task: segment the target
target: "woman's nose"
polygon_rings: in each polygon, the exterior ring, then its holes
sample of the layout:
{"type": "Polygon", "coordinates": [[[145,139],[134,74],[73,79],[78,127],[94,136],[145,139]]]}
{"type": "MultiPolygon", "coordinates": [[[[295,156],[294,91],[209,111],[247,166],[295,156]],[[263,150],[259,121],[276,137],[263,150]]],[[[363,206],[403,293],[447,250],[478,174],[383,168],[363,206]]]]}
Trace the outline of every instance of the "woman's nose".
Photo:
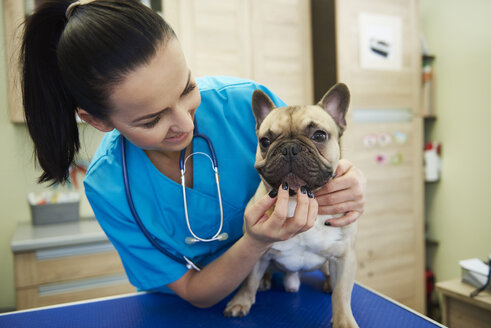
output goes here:
{"type": "Polygon", "coordinates": [[[189,132],[193,131],[194,127],[194,118],[193,116],[194,110],[182,109],[176,111],[175,123],[174,125],[182,132],[189,132]]]}

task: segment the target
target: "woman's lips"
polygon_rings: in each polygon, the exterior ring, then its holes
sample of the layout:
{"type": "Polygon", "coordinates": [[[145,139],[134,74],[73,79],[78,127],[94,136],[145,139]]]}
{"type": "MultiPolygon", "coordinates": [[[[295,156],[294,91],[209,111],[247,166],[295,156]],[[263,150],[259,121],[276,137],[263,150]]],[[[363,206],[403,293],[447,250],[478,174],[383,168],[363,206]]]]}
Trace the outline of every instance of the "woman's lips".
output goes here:
{"type": "Polygon", "coordinates": [[[169,137],[165,138],[165,141],[168,142],[177,143],[181,142],[187,138],[189,134],[190,133],[182,133],[169,137]]]}

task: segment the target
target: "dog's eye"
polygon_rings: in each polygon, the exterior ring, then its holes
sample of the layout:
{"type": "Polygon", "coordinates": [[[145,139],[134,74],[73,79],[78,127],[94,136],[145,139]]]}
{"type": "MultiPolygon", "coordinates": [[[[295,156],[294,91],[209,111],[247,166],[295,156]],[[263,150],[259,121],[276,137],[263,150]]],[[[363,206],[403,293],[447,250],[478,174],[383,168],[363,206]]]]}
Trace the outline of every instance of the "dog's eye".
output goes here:
{"type": "Polygon", "coordinates": [[[268,148],[270,146],[271,142],[269,138],[264,137],[260,139],[260,144],[262,148],[268,148]]]}
{"type": "Polygon", "coordinates": [[[316,130],[318,131],[315,131],[311,138],[314,141],[318,143],[321,143],[326,141],[328,136],[327,136],[326,132],[321,130],[316,130]]]}

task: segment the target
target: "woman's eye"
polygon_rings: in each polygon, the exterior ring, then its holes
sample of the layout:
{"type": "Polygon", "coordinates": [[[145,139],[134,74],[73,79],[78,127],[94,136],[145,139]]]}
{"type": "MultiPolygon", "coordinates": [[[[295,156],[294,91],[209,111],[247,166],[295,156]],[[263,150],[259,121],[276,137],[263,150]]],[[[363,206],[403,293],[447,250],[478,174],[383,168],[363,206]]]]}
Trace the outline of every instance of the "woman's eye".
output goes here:
{"type": "Polygon", "coordinates": [[[196,83],[190,83],[186,88],[182,94],[182,96],[184,96],[190,93],[194,90],[196,89],[197,85],[196,83]]]}
{"type": "Polygon", "coordinates": [[[314,133],[311,138],[314,141],[318,143],[321,143],[326,141],[328,136],[326,132],[324,131],[319,130],[315,132],[314,133]]]}
{"type": "Polygon", "coordinates": [[[271,142],[269,139],[269,138],[264,137],[260,139],[260,144],[262,148],[268,148],[270,146],[271,142]]]}
{"type": "Polygon", "coordinates": [[[160,120],[161,116],[160,115],[156,117],[156,118],[149,122],[143,124],[144,127],[147,128],[151,128],[155,126],[160,120]]]}

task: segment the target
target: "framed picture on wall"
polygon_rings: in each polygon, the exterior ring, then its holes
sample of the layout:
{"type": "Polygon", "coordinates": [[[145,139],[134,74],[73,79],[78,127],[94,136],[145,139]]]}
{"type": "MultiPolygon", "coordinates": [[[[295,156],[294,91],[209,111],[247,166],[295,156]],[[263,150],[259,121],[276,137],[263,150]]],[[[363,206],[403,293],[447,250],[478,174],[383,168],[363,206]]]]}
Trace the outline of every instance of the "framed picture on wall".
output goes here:
{"type": "Polygon", "coordinates": [[[360,13],[359,16],[360,65],[363,69],[386,70],[392,70],[396,71],[402,69],[402,17],[385,15],[366,13],[360,13]]]}

